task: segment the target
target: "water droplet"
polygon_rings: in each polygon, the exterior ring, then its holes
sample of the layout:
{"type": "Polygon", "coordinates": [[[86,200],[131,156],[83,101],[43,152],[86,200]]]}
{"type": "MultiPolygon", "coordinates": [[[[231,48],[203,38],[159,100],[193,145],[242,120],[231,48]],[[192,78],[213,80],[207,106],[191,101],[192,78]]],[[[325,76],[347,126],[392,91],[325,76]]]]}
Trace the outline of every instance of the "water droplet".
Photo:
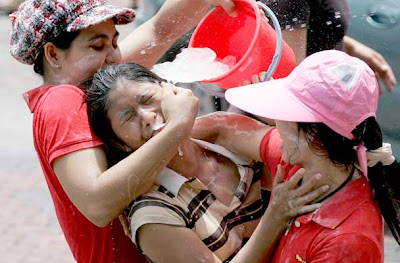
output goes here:
{"type": "Polygon", "coordinates": [[[181,148],[182,147],[178,147],[178,152],[179,156],[183,156],[183,152],[181,148]]]}

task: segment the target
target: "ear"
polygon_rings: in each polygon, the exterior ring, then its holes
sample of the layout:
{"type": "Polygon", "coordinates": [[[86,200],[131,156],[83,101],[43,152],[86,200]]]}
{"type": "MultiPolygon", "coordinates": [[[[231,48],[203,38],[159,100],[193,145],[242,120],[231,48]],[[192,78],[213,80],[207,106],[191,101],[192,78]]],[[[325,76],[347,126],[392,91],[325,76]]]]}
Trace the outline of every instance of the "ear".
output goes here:
{"type": "Polygon", "coordinates": [[[53,43],[49,42],[50,43],[46,43],[44,47],[44,60],[53,68],[60,68],[61,66],[61,59],[63,56],[62,50],[56,47],[53,43]]]}
{"type": "Polygon", "coordinates": [[[117,149],[118,149],[124,152],[131,152],[133,151],[130,147],[125,144],[120,142],[121,141],[115,140],[111,140],[111,145],[117,149]]]}

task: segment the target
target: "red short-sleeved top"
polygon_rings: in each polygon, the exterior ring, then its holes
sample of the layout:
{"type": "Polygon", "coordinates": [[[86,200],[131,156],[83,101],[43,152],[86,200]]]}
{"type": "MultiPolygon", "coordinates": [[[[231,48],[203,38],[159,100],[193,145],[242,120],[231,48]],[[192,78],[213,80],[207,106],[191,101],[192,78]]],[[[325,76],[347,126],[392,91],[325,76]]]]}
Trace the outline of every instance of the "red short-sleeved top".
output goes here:
{"type": "Polygon", "coordinates": [[[65,193],[52,168],[52,162],[59,157],[80,150],[103,145],[102,141],[94,135],[90,127],[87,115],[86,106],[84,102],[84,92],[75,86],[68,85],[42,86],[27,92],[23,95],[33,115],[33,134],[35,147],[52,197],[59,222],[72,252],[77,262],[145,262],[143,257],[136,249],[132,242],[125,236],[118,219],[108,226],[103,228],[97,227],[81,214],[65,193]]]}
{"type": "MultiPolygon", "coordinates": [[[[376,202],[372,200],[369,182],[364,176],[353,181],[324,203],[316,212],[296,218],[290,228],[283,235],[274,253],[272,262],[369,262],[374,263],[383,261],[383,229],[382,218],[376,202]]],[[[271,129],[263,139],[260,148],[260,156],[273,175],[275,175],[277,163],[283,164],[289,177],[301,167],[283,163],[281,156],[280,145],[281,140],[276,129],[271,129]]]]}

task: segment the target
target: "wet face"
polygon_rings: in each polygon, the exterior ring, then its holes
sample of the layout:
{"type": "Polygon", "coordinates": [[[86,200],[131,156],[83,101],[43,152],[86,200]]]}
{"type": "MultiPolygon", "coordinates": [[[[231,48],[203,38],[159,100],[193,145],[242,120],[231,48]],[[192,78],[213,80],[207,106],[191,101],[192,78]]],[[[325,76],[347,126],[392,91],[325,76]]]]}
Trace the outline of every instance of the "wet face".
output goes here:
{"type": "Polygon", "coordinates": [[[81,31],[77,37],[71,44],[70,48],[66,50],[59,50],[60,54],[60,58],[61,74],[69,84],[75,85],[79,85],[86,80],[94,75],[99,68],[103,68],[110,64],[121,63],[121,54],[117,43],[119,34],[115,27],[113,20],[111,19],[97,25],[92,26],[81,31]]]}
{"type": "Polygon", "coordinates": [[[159,124],[164,123],[161,107],[161,100],[162,96],[161,85],[154,83],[144,83],[125,80],[119,80],[115,89],[111,90],[109,94],[109,104],[108,117],[110,120],[112,128],[119,139],[132,149],[135,151],[158,132],[152,129],[159,124]]]}
{"type": "Polygon", "coordinates": [[[306,140],[303,131],[299,130],[297,123],[293,122],[281,121],[276,120],[276,126],[282,140],[280,148],[282,152],[282,158],[284,162],[289,163],[294,165],[297,164],[302,164],[309,158],[312,153],[306,140]]]}

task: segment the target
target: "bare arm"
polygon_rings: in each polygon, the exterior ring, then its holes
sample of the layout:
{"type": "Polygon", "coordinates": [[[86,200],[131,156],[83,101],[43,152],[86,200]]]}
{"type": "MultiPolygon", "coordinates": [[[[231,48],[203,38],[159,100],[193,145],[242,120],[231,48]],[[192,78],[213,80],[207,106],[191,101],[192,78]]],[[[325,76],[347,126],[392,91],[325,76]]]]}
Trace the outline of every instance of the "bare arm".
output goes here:
{"type": "MultiPolygon", "coordinates": [[[[346,36],[343,39],[345,50],[349,55],[354,56],[362,60],[370,66],[375,72],[378,78],[382,80],[386,88],[389,93],[393,91],[393,88],[397,85],[397,81],[394,74],[392,69],[388,63],[382,55],[376,51],[365,45],[350,37],[346,36]]],[[[380,93],[384,93],[382,87],[380,87],[380,93]]]]}
{"type": "Polygon", "coordinates": [[[166,125],[162,131],[151,139],[140,148],[112,167],[108,169],[104,150],[100,147],[77,151],[58,158],[53,163],[53,168],[63,188],[73,203],[90,221],[99,226],[104,226],[120,215],[133,199],[146,192],[153,184],[156,176],[166,165],[176,153],[181,141],[189,136],[197,111],[197,105],[198,101],[189,90],[177,88],[176,93],[166,87],[162,104],[164,116],[166,117],[166,125]]]}
{"type": "Polygon", "coordinates": [[[183,35],[196,26],[208,11],[212,4],[221,5],[229,14],[234,14],[234,3],[230,0],[167,0],[155,16],[140,26],[124,39],[120,45],[122,55],[125,60],[135,62],[147,67],[152,67],[157,61],[179,37],[183,35]]]}
{"type": "Polygon", "coordinates": [[[307,46],[307,28],[296,28],[293,30],[282,30],[282,35],[283,39],[292,49],[295,55],[296,59],[296,65],[297,65],[303,61],[306,56],[307,46]]]}
{"type": "Polygon", "coordinates": [[[271,127],[248,117],[242,115],[224,112],[215,112],[202,117],[197,118],[191,136],[194,138],[206,140],[210,141],[223,146],[230,150],[243,156],[254,160],[261,161],[259,150],[260,144],[262,139],[271,128],[271,127]]]}

